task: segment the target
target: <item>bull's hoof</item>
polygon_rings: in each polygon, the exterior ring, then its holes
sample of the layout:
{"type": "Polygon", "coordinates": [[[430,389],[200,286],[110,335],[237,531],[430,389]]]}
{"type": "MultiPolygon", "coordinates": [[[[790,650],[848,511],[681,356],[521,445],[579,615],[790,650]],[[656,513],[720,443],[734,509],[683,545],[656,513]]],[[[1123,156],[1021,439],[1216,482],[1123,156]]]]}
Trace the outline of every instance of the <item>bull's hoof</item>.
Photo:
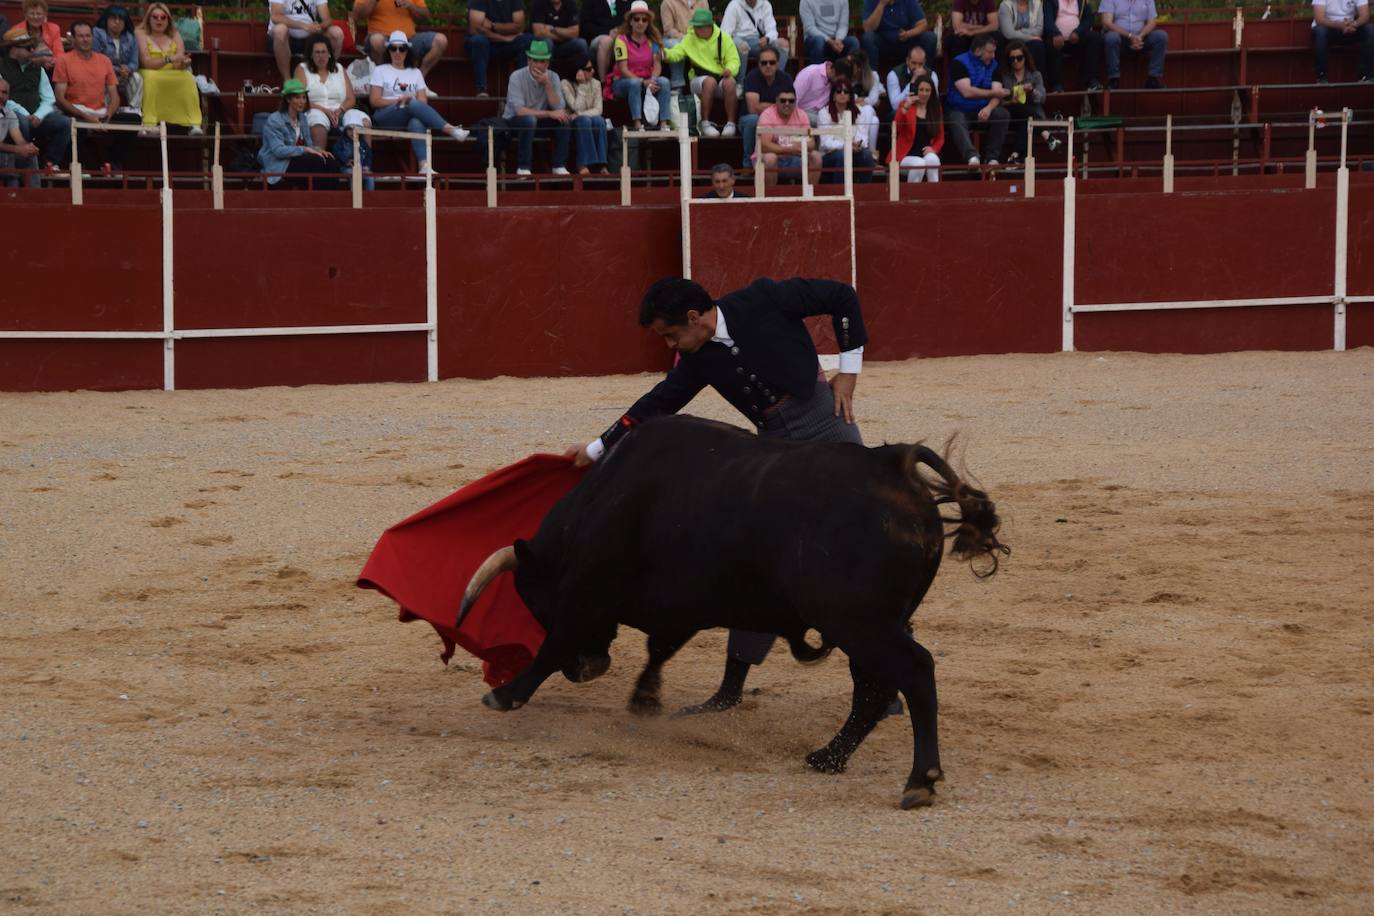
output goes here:
{"type": "Polygon", "coordinates": [[[502,697],[494,691],[489,691],[482,699],[482,703],[489,708],[499,711],[510,711],[520,708],[524,702],[515,699],[502,697]]]}
{"type": "Polygon", "coordinates": [[[933,805],[935,792],[932,788],[924,787],[918,787],[905,790],[901,799],[900,806],[904,811],[917,807],[925,807],[933,805]]]}
{"type": "Polygon", "coordinates": [[[847,759],[841,757],[833,752],[828,748],[822,748],[807,754],[805,760],[808,766],[819,772],[835,774],[844,773],[847,767],[847,759]]]}
{"type": "Polygon", "coordinates": [[[638,716],[656,716],[662,713],[661,703],[658,697],[639,693],[633,695],[628,704],[628,708],[631,713],[638,716]]]}

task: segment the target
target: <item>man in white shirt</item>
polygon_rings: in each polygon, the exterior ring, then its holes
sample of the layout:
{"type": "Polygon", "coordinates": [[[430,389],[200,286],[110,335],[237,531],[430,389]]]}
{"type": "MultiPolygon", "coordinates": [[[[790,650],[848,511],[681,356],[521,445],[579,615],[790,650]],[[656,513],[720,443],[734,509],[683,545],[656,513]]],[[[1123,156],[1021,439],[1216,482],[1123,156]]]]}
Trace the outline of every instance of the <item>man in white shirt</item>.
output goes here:
{"type": "Polygon", "coordinates": [[[268,39],[275,61],[283,82],[292,76],[291,55],[303,55],[306,39],[315,34],[324,34],[330,42],[335,58],[339,56],[343,42],[343,33],[341,27],[333,25],[327,0],[269,0],[269,20],[268,39]]]}
{"type": "Polygon", "coordinates": [[[1314,19],[1312,29],[1316,76],[1316,81],[1321,84],[1328,84],[1328,52],[1331,44],[1358,43],[1360,49],[1359,64],[1359,83],[1369,83],[1372,78],[1371,66],[1374,62],[1374,26],[1371,22],[1368,0],[1312,0],[1314,19]]]}
{"type": "Polygon", "coordinates": [[[790,47],[787,39],[779,37],[777,21],[774,15],[770,0],[731,0],[722,17],[720,29],[734,39],[741,61],[741,70],[738,77],[741,84],[751,58],[756,58],[763,48],[773,48],[780,56],[779,71],[786,67],[790,47]]]}

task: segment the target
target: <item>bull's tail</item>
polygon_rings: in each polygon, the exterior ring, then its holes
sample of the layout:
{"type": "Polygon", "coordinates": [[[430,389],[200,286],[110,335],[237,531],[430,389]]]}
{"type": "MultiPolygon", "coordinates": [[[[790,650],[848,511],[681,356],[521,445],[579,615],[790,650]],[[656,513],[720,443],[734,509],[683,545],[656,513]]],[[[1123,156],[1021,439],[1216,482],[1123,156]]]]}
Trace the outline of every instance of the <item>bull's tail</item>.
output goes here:
{"type": "Polygon", "coordinates": [[[908,451],[905,462],[907,476],[914,486],[925,489],[933,495],[937,505],[955,503],[959,510],[958,518],[944,518],[946,537],[951,540],[950,556],[971,561],[986,556],[991,562],[981,570],[975,568],[975,574],[981,578],[993,575],[999,567],[999,556],[1010,554],[1010,548],[1000,542],[997,536],[1001,523],[994,504],[986,493],[965,483],[942,456],[924,445],[917,444],[908,451]],[[939,476],[935,479],[922,475],[917,467],[923,463],[939,476]]]}
{"type": "Polygon", "coordinates": [[[794,633],[784,634],[784,638],[788,641],[791,652],[795,660],[803,664],[814,664],[826,658],[834,648],[834,644],[826,641],[822,634],[820,646],[812,646],[805,640],[805,630],[801,630],[794,633]]]}

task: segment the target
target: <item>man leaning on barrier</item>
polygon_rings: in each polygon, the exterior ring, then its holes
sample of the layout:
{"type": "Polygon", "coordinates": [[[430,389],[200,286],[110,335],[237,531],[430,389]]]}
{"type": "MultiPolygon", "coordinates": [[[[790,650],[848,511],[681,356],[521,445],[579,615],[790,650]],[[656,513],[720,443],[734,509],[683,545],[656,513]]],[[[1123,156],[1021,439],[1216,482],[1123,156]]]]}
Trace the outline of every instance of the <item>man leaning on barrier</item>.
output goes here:
{"type": "Polygon", "coordinates": [[[751,196],[736,189],[736,177],[733,167],[727,163],[719,163],[712,168],[711,176],[712,180],[712,187],[698,197],[699,199],[713,201],[746,198],[751,196]]]}

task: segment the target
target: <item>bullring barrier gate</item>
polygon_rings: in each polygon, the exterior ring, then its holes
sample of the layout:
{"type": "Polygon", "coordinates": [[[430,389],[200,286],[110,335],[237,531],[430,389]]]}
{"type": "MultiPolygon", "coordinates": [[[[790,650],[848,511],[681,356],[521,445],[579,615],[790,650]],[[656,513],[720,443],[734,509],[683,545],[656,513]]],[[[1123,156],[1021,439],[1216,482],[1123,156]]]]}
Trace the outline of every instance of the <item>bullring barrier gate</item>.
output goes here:
{"type": "MultiPolygon", "coordinates": [[[[1347,137],[1352,111],[1347,108],[1342,110],[1339,166],[1336,175],[1335,237],[1332,292],[1288,297],[1261,297],[1226,299],[1123,302],[1083,304],[1075,302],[1076,181],[1073,171],[1073,128],[1070,120],[1066,170],[1063,187],[1064,203],[1062,289],[1063,324],[1062,351],[1074,351],[1074,319],[1077,314],[1120,312],[1330,304],[1333,309],[1333,350],[1346,350],[1347,303],[1374,303],[1374,296],[1349,296],[1347,286],[1349,214],[1349,169],[1347,163],[1347,137]]],[[[1309,114],[1309,139],[1306,162],[1305,187],[1309,189],[1316,187],[1316,156],[1313,130],[1320,113],[1315,110],[1309,114]]],[[[1173,157],[1171,151],[1171,134],[1166,134],[1163,183],[1164,193],[1173,193],[1173,157]]],[[[1034,196],[1034,158],[1027,160],[1026,196],[1034,196]]],[[[1027,126],[1029,131],[1039,122],[1032,122],[1027,126]]]]}

